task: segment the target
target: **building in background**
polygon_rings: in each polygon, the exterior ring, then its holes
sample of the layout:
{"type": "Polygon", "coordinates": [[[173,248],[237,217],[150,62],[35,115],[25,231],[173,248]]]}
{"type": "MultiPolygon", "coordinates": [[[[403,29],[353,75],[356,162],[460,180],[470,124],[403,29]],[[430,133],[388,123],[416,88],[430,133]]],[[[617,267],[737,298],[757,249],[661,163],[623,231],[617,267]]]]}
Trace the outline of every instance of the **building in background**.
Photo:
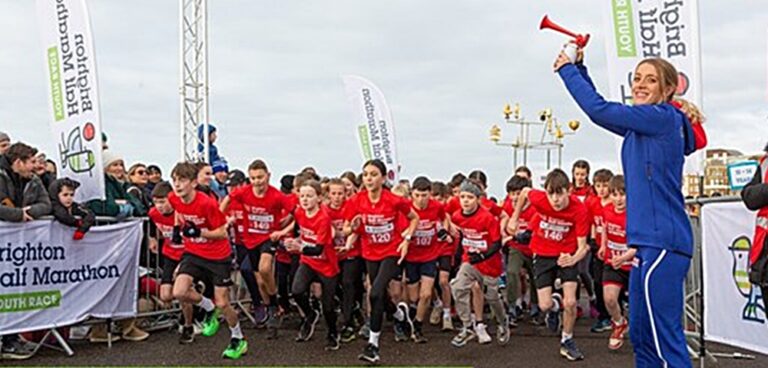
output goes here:
{"type": "Polygon", "coordinates": [[[730,149],[721,149],[711,149],[706,151],[706,158],[704,162],[704,167],[703,186],[701,182],[702,178],[694,174],[685,174],[683,182],[683,192],[685,196],[691,197],[710,197],[738,195],[738,191],[731,190],[728,173],[728,165],[748,161],[757,161],[761,156],[760,154],[750,155],[744,155],[741,151],[730,149]]]}

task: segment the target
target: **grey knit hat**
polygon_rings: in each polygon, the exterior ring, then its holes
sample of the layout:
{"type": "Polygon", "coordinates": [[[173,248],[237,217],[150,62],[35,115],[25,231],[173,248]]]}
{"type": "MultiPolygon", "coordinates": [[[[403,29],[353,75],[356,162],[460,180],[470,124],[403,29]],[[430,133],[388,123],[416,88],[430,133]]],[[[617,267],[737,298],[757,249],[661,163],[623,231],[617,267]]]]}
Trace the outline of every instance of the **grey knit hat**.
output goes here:
{"type": "Polygon", "coordinates": [[[476,196],[476,197],[480,197],[483,193],[479,186],[472,182],[468,180],[464,180],[461,185],[460,188],[460,192],[467,192],[472,194],[476,196]]]}
{"type": "Polygon", "coordinates": [[[10,141],[10,136],[6,133],[4,132],[0,132],[0,142],[6,141],[10,141]]]}

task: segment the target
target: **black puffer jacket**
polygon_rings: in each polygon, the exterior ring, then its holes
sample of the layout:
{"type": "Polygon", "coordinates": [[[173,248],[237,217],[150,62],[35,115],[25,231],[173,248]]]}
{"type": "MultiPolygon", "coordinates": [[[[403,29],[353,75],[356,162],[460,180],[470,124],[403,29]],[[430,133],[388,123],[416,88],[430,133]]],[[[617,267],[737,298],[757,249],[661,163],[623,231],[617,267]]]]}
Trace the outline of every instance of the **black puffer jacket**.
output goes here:
{"type": "Polygon", "coordinates": [[[75,189],[80,186],[79,182],[68,178],[54,180],[49,187],[49,192],[52,205],[53,215],[58,222],[71,227],[76,227],[79,231],[84,233],[88,231],[95,221],[95,216],[93,212],[84,205],[79,203],[74,202],[70,210],[63,206],[60,202],[58,196],[61,191],[63,186],[65,186],[75,189]]]}

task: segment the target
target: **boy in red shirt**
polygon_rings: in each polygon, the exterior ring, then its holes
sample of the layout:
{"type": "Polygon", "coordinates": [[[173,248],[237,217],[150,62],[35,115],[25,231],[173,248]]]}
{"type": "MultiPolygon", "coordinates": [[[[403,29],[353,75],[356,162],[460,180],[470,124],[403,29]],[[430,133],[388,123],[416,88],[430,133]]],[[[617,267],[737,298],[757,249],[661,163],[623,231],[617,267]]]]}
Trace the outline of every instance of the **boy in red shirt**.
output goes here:
{"type": "Polygon", "coordinates": [[[274,259],[279,240],[284,234],[281,229],[291,221],[290,216],[284,217],[284,213],[291,213],[294,208],[286,196],[277,189],[269,184],[270,174],[264,161],[258,159],[249,164],[248,171],[252,186],[239,187],[222,200],[221,207],[222,211],[226,211],[231,201],[243,206],[245,218],[245,226],[242,240],[249,253],[250,260],[254,268],[258,269],[257,280],[263,303],[267,304],[267,327],[271,332],[271,337],[275,334],[279,323],[277,312],[278,303],[277,292],[274,270],[274,259]]]}
{"type": "Polygon", "coordinates": [[[576,318],[576,294],[578,278],[577,263],[587,255],[588,249],[586,238],[590,228],[586,206],[574,195],[568,193],[569,183],[567,175],[561,169],[555,169],[547,175],[544,186],[546,191],[536,190],[528,188],[523,189],[516,204],[515,211],[507,227],[507,232],[513,232],[517,227],[526,198],[538,214],[534,223],[534,230],[531,241],[531,248],[534,254],[533,268],[540,309],[544,312],[548,312],[547,323],[551,330],[556,331],[559,325],[559,310],[561,306],[557,295],[553,297],[553,287],[556,279],[560,278],[563,291],[563,326],[560,354],[571,361],[583,359],[583,355],[573,340],[573,329],[576,318]]]}
{"type": "Polygon", "coordinates": [[[592,220],[592,228],[591,235],[588,241],[591,257],[590,262],[591,274],[594,281],[594,298],[590,300],[590,304],[593,311],[593,315],[597,315],[597,319],[591,328],[591,332],[597,333],[611,330],[610,316],[605,307],[603,295],[603,289],[602,285],[603,277],[603,259],[598,250],[600,249],[603,230],[603,216],[604,208],[611,203],[609,183],[614,174],[609,170],[605,169],[601,169],[596,171],[593,177],[594,195],[588,197],[585,203],[592,220]]]}
{"type": "Polygon", "coordinates": [[[312,337],[315,325],[320,316],[310,305],[309,298],[310,285],[314,282],[319,282],[322,286],[322,311],[326,322],[327,332],[326,350],[339,350],[339,338],[336,325],[335,296],[339,268],[335,250],[333,246],[333,229],[330,217],[321,203],[322,189],[320,183],[314,180],[303,181],[300,187],[300,208],[295,211],[295,218],[299,231],[299,238],[286,240],[286,248],[291,252],[297,252],[301,254],[300,264],[295,275],[292,286],[292,293],[304,316],[299,333],[296,340],[300,342],[307,341],[312,337]]]}
{"type": "MultiPolygon", "coordinates": [[[[439,324],[442,318],[442,331],[448,331],[453,330],[453,323],[451,315],[451,289],[450,285],[451,275],[458,271],[454,259],[456,257],[457,243],[458,239],[454,239],[449,236],[443,240],[438,238],[439,253],[437,262],[439,271],[439,276],[440,298],[435,298],[435,302],[430,320],[431,324],[435,325],[439,324]]],[[[443,205],[445,205],[451,195],[450,189],[447,185],[437,182],[432,182],[431,197],[443,205]]],[[[440,226],[440,228],[447,230],[451,224],[447,226],[440,226]]],[[[451,216],[446,212],[447,217],[451,216]]]]}
{"type": "Polygon", "coordinates": [[[507,264],[507,290],[508,314],[511,326],[515,326],[522,308],[518,307],[521,303],[522,298],[520,280],[521,270],[524,266],[530,276],[531,288],[530,286],[531,295],[530,300],[532,305],[538,305],[538,298],[535,290],[533,276],[533,254],[530,247],[532,232],[529,225],[536,213],[535,209],[528,203],[525,204],[518,220],[518,227],[512,232],[506,232],[506,223],[513,214],[515,205],[519,199],[522,189],[531,187],[531,182],[524,177],[515,175],[507,183],[506,187],[508,195],[503,205],[504,214],[502,222],[503,244],[508,247],[507,264]]]}
{"type": "MultiPolygon", "coordinates": [[[[506,313],[498,292],[499,277],[502,273],[500,226],[498,220],[485,208],[479,204],[483,193],[480,184],[472,180],[467,180],[460,186],[461,211],[452,214],[453,235],[461,238],[460,244],[463,248],[462,264],[457,275],[452,284],[452,290],[455,300],[457,312],[462,322],[462,328],[458,335],[453,338],[452,344],[457,347],[462,347],[477,336],[487,335],[486,326],[482,320],[482,314],[476,316],[477,321],[473,332],[470,313],[471,295],[474,284],[478,284],[485,289],[485,299],[489,304],[497,320],[497,336],[499,344],[506,344],[509,340],[510,335],[506,313]]],[[[480,343],[490,342],[489,340],[480,343]]]]}
{"type": "MultiPolygon", "coordinates": [[[[215,200],[194,189],[196,185],[197,168],[192,163],[178,163],[172,172],[174,194],[169,196],[169,201],[176,212],[176,216],[173,239],[178,241],[183,235],[184,253],[178,267],[178,272],[173,288],[173,296],[182,303],[192,303],[204,309],[208,314],[201,333],[205,336],[213,336],[219,329],[219,313],[223,314],[230,328],[232,337],[229,345],[223,353],[224,358],[238,359],[247,352],[248,345],[241,331],[237,313],[230,304],[229,288],[232,284],[231,273],[231,250],[227,237],[227,221],[215,200]],[[193,288],[194,280],[208,275],[212,278],[214,286],[215,304],[212,300],[201,295],[193,288]]],[[[191,328],[191,319],[185,319],[185,329],[191,328]]]]}
{"type": "Polygon", "coordinates": [[[626,238],[626,196],[624,186],[624,179],[622,175],[617,175],[610,180],[610,196],[612,203],[604,208],[604,225],[602,229],[601,246],[599,253],[605,260],[602,280],[605,305],[611,316],[612,333],[609,339],[609,349],[614,350],[621,348],[628,324],[622,313],[619,303],[621,291],[628,288],[629,276],[631,268],[631,261],[635,256],[637,250],[633,248],[628,248],[626,238]]]}
{"type": "Polygon", "coordinates": [[[411,337],[417,343],[426,343],[427,339],[423,335],[422,326],[432,299],[432,292],[437,271],[437,259],[441,249],[437,239],[446,239],[448,232],[444,229],[449,225],[442,204],[430,198],[431,182],[425,177],[421,176],[415,179],[412,186],[412,206],[419,217],[419,222],[411,240],[408,253],[406,257],[406,271],[408,299],[412,303],[417,303],[416,312],[413,324],[414,330],[411,337]]]}
{"type": "MultiPolygon", "coordinates": [[[[174,275],[184,252],[183,242],[175,241],[173,234],[176,223],[176,216],[173,208],[169,202],[168,197],[174,190],[169,182],[161,182],[156,185],[151,193],[154,205],[148,213],[151,223],[150,233],[154,232],[149,239],[149,249],[156,254],[161,247],[161,263],[162,271],[160,291],[160,298],[163,302],[170,303],[173,299],[173,287],[174,275]]],[[[194,342],[194,332],[192,326],[183,326],[179,343],[188,344],[194,342]]],[[[181,308],[185,321],[192,321],[192,305],[188,303],[181,303],[181,308]]]]}

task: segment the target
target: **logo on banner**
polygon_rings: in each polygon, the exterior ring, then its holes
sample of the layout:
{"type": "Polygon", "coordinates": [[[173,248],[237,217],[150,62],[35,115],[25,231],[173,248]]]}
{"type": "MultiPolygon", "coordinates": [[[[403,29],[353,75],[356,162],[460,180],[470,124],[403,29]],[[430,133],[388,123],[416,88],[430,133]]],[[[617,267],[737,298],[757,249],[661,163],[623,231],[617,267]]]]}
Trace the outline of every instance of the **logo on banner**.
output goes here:
{"type": "Polygon", "coordinates": [[[68,134],[61,132],[61,142],[59,145],[59,150],[60,166],[64,169],[69,169],[75,173],[87,173],[92,177],[96,161],[94,152],[84,143],[93,140],[95,133],[95,129],[92,123],[87,122],[82,129],[78,125],[70,130],[68,134]]]}
{"type": "Polygon", "coordinates": [[[741,295],[745,298],[746,303],[743,308],[742,313],[742,320],[747,321],[756,322],[761,324],[765,322],[765,308],[761,304],[762,300],[762,296],[760,288],[755,287],[750,283],[748,275],[749,267],[749,252],[751,248],[751,239],[745,236],[740,236],[734,240],[728,249],[730,250],[733,258],[733,263],[732,274],[736,287],[741,295]]]}

